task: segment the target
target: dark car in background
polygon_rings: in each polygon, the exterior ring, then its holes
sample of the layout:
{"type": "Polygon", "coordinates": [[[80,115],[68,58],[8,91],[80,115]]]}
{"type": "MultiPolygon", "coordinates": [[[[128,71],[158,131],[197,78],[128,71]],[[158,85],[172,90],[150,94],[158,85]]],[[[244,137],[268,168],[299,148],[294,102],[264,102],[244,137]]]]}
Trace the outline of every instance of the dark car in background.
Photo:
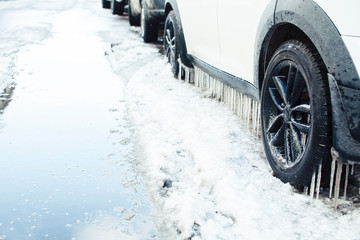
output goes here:
{"type": "Polygon", "coordinates": [[[125,7],[128,3],[128,0],[102,0],[102,7],[105,8],[110,9],[112,10],[112,14],[117,15],[123,15],[125,7]]]}
{"type": "Polygon", "coordinates": [[[160,26],[165,20],[164,15],[165,17],[165,0],[102,0],[102,7],[104,8],[111,9],[113,14],[119,15],[123,15],[126,5],[128,5],[128,9],[129,21],[130,26],[141,26],[141,35],[145,43],[147,43],[156,41],[158,38],[158,34],[160,26]]]}
{"type": "Polygon", "coordinates": [[[157,40],[158,36],[159,24],[164,21],[165,10],[164,8],[165,0],[129,0],[129,24],[132,26],[141,26],[142,37],[145,42],[152,42],[157,40]]]}

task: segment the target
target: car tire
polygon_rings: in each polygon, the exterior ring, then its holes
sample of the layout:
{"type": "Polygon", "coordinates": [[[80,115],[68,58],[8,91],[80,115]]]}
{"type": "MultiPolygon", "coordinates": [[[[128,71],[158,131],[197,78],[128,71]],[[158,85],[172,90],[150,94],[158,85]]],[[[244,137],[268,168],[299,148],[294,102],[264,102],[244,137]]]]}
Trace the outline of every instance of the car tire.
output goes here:
{"type": "Polygon", "coordinates": [[[301,189],[311,183],[312,175],[322,163],[323,183],[328,175],[330,163],[330,150],[332,141],[331,126],[331,116],[330,99],[326,68],[320,56],[312,45],[295,40],[289,40],[281,45],[273,55],[267,67],[261,92],[261,116],[262,138],[267,158],[276,176],[284,182],[288,182],[296,188],[301,189]]]}
{"type": "Polygon", "coordinates": [[[152,21],[149,16],[149,10],[146,1],[143,0],[141,6],[142,6],[141,11],[141,19],[140,23],[141,29],[141,35],[144,41],[144,42],[148,43],[156,41],[158,37],[158,24],[156,21],[152,21]]]}
{"type": "Polygon", "coordinates": [[[124,11],[125,3],[123,2],[118,2],[115,0],[111,0],[111,4],[112,14],[117,15],[123,15],[124,11]]]}
{"type": "Polygon", "coordinates": [[[179,55],[179,29],[176,17],[174,11],[171,11],[167,16],[165,21],[164,28],[164,47],[165,55],[167,59],[171,66],[172,73],[173,73],[175,77],[178,75],[179,69],[179,61],[178,63],[179,55]]]}
{"type": "Polygon", "coordinates": [[[140,26],[140,17],[137,17],[133,15],[132,10],[131,4],[131,0],[129,0],[128,7],[129,23],[130,26],[140,26]]]}
{"type": "Polygon", "coordinates": [[[102,0],[102,8],[109,9],[111,8],[111,2],[110,1],[102,0]]]}
{"type": "Polygon", "coordinates": [[[176,16],[174,11],[170,11],[166,18],[164,25],[164,49],[165,55],[167,59],[171,66],[171,69],[175,77],[179,74],[179,57],[182,63],[186,66],[191,68],[193,66],[191,62],[187,56],[187,51],[181,24],[178,23],[176,16]]]}

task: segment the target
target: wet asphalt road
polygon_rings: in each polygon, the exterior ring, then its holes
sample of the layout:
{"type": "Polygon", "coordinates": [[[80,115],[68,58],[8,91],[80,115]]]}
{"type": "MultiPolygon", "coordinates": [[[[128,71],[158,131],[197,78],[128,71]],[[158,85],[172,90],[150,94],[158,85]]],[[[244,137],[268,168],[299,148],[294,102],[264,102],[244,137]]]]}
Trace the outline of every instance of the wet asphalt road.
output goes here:
{"type": "Polygon", "coordinates": [[[13,77],[10,86],[14,89],[2,95],[7,104],[3,104],[0,114],[0,193],[0,239],[115,239],[122,235],[124,239],[155,239],[155,233],[150,216],[149,206],[144,195],[144,188],[141,177],[137,170],[137,160],[130,132],[128,128],[127,111],[123,98],[124,81],[113,73],[104,54],[104,46],[117,41],[123,31],[129,32],[129,27],[122,21],[122,28],[114,29],[119,26],[119,19],[102,9],[99,1],[33,1],[29,0],[25,2],[15,1],[0,1],[0,30],[4,33],[0,39],[2,59],[12,72],[13,77]]]}

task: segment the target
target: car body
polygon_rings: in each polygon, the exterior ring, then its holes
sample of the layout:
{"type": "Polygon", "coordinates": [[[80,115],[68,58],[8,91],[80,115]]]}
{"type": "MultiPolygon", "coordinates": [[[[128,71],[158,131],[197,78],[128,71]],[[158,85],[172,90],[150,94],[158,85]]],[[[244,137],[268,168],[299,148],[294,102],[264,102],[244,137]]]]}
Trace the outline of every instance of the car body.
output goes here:
{"type": "Polygon", "coordinates": [[[356,13],[360,6],[360,2],[353,0],[337,1],[331,0],[179,0],[166,0],[164,44],[168,60],[173,66],[173,74],[178,74],[177,59],[189,67],[193,65],[226,83],[231,82],[232,87],[261,103],[261,113],[262,137],[267,158],[276,175],[283,181],[299,187],[308,185],[317,167],[322,165],[329,173],[330,149],[335,151],[343,163],[360,163],[360,30],[358,26],[360,15],[356,13]]]}
{"type": "Polygon", "coordinates": [[[142,37],[145,42],[151,42],[156,40],[158,36],[159,24],[164,21],[165,10],[164,6],[165,4],[165,0],[129,0],[129,22],[131,26],[141,26],[142,33],[142,37]]]}

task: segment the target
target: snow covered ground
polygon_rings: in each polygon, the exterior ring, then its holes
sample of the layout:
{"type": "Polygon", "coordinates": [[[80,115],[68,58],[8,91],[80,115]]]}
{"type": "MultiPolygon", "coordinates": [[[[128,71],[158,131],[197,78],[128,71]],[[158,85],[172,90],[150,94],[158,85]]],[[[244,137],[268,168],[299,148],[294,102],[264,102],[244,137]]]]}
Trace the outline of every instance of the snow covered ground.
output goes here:
{"type": "MultiPolygon", "coordinates": [[[[129,27],[126,17],[111,16],[110,11],[102,9],[99,0],[54,2],[28,0],[30,6],[47,6],[44,11],[51,11],[50,18],[44,17],[40,22],[49,24],[50,38],[42,32],[38,39],[46,39],[40,45],[26,44],[15,54],[17,61],[14,68],[18,73],[14,79],[17,84],[13,99],[0,118],[0,170],[1,192],[7,194],[0,197],[0,239],[163,239],[167,240],[256,239],[360,239],[360,208],[342,201],[340,210],[334,210],[329,199],[313,200],[273,177],[264,155],[261,143],[223,104],[214,101],[208,92],[173,78],[170,67],[159,51],[160,43],[154,45],[144,44],[139,36],[139,28],[129,27]],[[154,232],[152,220],[157,228],[154,232]]],[[[10,7],[19,1],[0,1],[0,11],[10,7]]]]}

